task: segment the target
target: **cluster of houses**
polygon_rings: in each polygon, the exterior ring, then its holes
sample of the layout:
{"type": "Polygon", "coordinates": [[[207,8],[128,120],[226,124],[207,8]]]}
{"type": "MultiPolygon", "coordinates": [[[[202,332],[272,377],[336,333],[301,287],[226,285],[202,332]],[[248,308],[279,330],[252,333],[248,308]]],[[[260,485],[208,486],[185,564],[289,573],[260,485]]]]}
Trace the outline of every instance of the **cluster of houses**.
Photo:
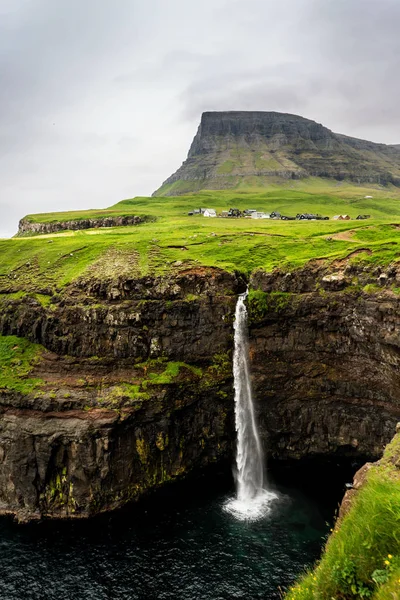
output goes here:
{"type": "MultiPolygon", "coordinates": [[[[204,217],[213,218],[217,217],[224,218],[241,218],[264,219],[287,220],[329,220],[329,217],[320,215],[319,214],[305,213],[298,214],[294,217],[290,216],[282,215],[278,212],[273,212],[269,213],[257,211],[256,209],[248,209],[241,211],[236,208],[231,208],[227,211],[223,211],[219,214],[217,214],[216,210],[211,208],[201,208],[193,210],[188,213],[189,216],[198,215],[203,215],[204,217]]],[[[346,214],[341,215],[335,215],[332,220],[351,220],[350,216],[346,214]]],[[[370,215],[359,215],[355,218],[358,220],[370,218],[370,215]]]]}

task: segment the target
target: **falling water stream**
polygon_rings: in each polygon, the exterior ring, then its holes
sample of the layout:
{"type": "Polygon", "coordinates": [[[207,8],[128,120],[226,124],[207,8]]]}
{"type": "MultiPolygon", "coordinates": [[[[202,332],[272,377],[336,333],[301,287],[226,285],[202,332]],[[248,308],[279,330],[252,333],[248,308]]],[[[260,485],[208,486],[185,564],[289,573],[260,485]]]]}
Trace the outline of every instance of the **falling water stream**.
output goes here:
{"type": "Polygon", "coordinates": [[[248,322],[245,301],[249,292],[239,295],[236,307],[234,327],[234,347],[233,366],[235,397],[235,421],[237,436],[236,463],[236,497],[226,503],[225,509],[237,518],[244,520],[257,520],[269,512],[270,502],[277,498],[276,494],[266,489],[263,452],[258,430],[254,408],[250,375],[248,343],[248,322]]]}

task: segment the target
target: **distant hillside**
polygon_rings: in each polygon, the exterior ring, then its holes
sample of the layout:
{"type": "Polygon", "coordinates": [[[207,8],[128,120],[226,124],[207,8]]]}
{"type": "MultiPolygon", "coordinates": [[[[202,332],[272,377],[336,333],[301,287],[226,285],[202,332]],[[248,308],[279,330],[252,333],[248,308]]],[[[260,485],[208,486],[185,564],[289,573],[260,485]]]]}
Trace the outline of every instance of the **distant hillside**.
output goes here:
{"type": "Polygon", "coordinates": [[[341,180],[345,179],[362,184],[400,185],[400,146],[379,144],[334,133],[322,125],[299,116],[274,112],[207,112],[202,115],[201,122],[185,162],[153,195],[179,195],[204,189],[261,188],[287,180],[320,177],[341,180]]]}

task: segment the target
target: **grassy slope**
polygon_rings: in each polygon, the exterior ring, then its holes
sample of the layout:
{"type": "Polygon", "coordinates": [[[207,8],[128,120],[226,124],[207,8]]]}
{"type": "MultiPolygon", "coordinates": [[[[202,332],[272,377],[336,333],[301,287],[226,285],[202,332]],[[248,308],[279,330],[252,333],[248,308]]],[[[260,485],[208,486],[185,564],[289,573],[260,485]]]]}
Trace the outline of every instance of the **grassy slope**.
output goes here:
{"type": "MultiPolygon", "coordinates": [[[[278,267],[293,269],[314,258],[325,258],[329,260],[346,256],[355,250],[365,248],[372,250],[372,255],[359,255],[357,259],[387,263],[399,258],[400,232],[392,223],[400,220],[400,191],[395,189],[374,189],[309,180],[306,189],[273,189],[267,192],[203,192],[193,196],[172,198],[137,198],[121,202],[101,213],[124,214],[148,214],[158,217],[156,222],[131,227],[109,228],[0,240],[0,293],[26,291],[50,294],[84,273],[89,267],[100,276],[125,272],[135,275],[154,273],[162,274],[176,268],[173,263],[180,260],[184,263],[181,268],[198,265],[215,266],[231,270],[239,270],[248,274],[258,268],[269,270],[278,267]],[[293,222],[245,219],[208,219],[201,216],[187,217],[187,211],[198,206],[212,207],[220,211],[232,206],[270,211],[275,210],[291,215],[301,212],[318,212],[331,217],[339,213],[348,213],[353,217],[361,213],[368,213],[374,218],[367,221],[338,222],[334,221],[312,222],[293,222]],[[355,231],[346,239],[337,239],[336,234],[348,230],[355,231]],[[364,199],[365,195],[373,195],[374,199],[364,199]]],[[[97,211],[72,212],[29,216],[39,222],[85,217],[97,211]]]]}
{"type": "Polygon", "coordinates": [[[0,380],[0,392],[6,390],[19,392],[25,394],[31,392],[40,385],[41,381],[38,379],[29,378],[29,373],[38,361],[43,350],[41,346],[29,342],[25,339],[14,336],[0,336],[0,363],[1,367],[0,380]]]}
{"type": "Polygon", "coordinates": [[[332,533],[326,545],[325,553],[316,568],[305,576],[299,584],[291,589],[286,596],[286,600],[347,600],[363,598],[374,600],[400,600],[400,473],[399,469],[400,453],[400,433],[386,449],[383,459],[369,470],[366,481],[356,496],[350,510],[332,533]]]}

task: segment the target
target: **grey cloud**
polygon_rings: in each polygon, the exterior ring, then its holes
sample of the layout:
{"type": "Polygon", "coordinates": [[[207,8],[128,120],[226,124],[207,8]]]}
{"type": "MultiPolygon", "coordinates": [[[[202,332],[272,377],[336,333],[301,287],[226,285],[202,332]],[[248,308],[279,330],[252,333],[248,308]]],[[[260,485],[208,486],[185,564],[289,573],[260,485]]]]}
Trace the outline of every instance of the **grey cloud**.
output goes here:
{"type": "MultiPolygon", "coordinates": [[[[371,136],[377,140],[392,143],[400,139],[400,128],[397,99],[400,91],[400,83],[397,77],[400,55],[400,40],[398,33],[400,22],[400,6],[397,0],[317,0],[296,3],[284,2],[274,7],[272,40],[276,47],[271,49],[271,35],[266,26],[271,22],[271,14],[263,2],[253,0],[249,5],[252,25],[251,47],[257,46],[259,51],[255,60],[259,63],[265,60],[249,78],[250,67],[245,76],[238,70],[232,73],[231,65],[224,65],[223,69],[210,70],[188,85],[182,95],[186,114],[225,107],[239,109],[282,110],[301,114],[320,121],[334,129],[365,137],[371,136]],[[284,19],[281,10],[287,12],[284,19]],[[276,63],[271,66],[271,57],[276,63]]],[[[237,1],[236,6],[239,12],[241,3],[237,1]]]]}
{"type": "Polygon", "coordinates": [[[1,0],[0,15],[0,236],[15,233],[17,220],[26,213],[110,205],[127,196],[150,194],[183,161],[203,110],[278,110],[300,114],[318,121],[336,131],[380,141],[400,142],[400,127],[397,103],[400,87],[397,77],[400,53],[400,5],[397,0],[204,0],[200,4],[183,0],[84,0],[1,0]]]}

